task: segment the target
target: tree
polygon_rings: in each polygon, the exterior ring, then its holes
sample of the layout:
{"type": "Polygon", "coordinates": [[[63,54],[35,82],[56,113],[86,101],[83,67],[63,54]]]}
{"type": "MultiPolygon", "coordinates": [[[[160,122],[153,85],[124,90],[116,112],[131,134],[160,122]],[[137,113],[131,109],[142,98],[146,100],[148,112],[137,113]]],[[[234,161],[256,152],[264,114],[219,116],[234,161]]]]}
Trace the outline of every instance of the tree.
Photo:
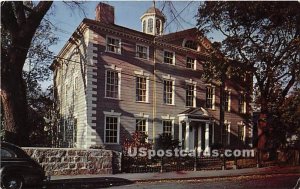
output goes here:
{"type": "MultiPolygon", "coordinates": [[[[23,68],[27,58],[29,63],[32,63],[38,67],[38,69],[32,68],[29,73],[25,73],[26,78],[32,79],[33,76],[40,81],[49,77],[49,72],[47,64],[40,64],[50,61],[51,54],[43,44],[48,41],[50,45],[54,43],[56,39],[55,37],[48,36],[49,23],[41,24],[41,22],[54,2],[50,1],[41,1],[37,3],[16,1],[6,1],[1,3],[1,74],[2,78],[0,96],[1,94],[1,109],[2,107],[4,117],[3,122],[6,140],[21,145],[27,145],[29,137],[28,115],[27,106],[26,84],[23,78],[23,68]]],[[[64,2],[72,11],[78,8],[84,13],[80,2],[73,1],[71,2],[64,2]]]]}
{"type": "Polygon", "coordinates": [[[26,145],[28,141],[27,107],[26,102],[26,89],[24,81],[22,77],[22,72],[30,45],[34,35],[41,22],[41,21],[53,3],[52,1],[42,1],[32,8],[25,5],[20,1],[13,1],[9,2],[7,1],[1,3],[1,26],[2,32],[7,33],[7,38],[3,39],[6,43],[1,42],[1,73],[2,77],[1,90],[1,102],[3,107],[4,121],[4,125],[6,133],[6,139],[20,145],[26,145]]]}
{"type": "Polygon", "coordinates": [[[224,40],[222,41],[220,50],[231,62],[235,67],[243,72],[250,72],[255,78],[256,102],[261,106],[261,112],[269,114],[274,106],[278,107],[284,103],[286,97],[293,88],[299,87],[300,75],[300,3],[296,2],[274,2],[270,3],[264,2],[206,2],[200,5],[198,13],[198,28],[205,34],[212,31],[218,31],[224,35],[224,40]]]}

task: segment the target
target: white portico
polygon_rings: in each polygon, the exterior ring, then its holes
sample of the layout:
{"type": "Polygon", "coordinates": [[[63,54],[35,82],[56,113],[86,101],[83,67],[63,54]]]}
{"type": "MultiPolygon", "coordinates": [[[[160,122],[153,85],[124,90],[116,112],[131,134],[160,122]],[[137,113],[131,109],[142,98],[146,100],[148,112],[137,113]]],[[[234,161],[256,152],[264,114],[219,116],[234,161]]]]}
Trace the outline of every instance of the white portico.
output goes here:
{"type": "Polygon", "coordinates": [[[185,111],[178,115],[179,119],[179,141],[181,142],[183,149],[188,150],[192,150],[197,149],[197,151],[209,151],[210,147],[211,144],[214,143],[214,123],[212,118],[204,108],[200,107],[201,108],[191,108],[185,111]]]}

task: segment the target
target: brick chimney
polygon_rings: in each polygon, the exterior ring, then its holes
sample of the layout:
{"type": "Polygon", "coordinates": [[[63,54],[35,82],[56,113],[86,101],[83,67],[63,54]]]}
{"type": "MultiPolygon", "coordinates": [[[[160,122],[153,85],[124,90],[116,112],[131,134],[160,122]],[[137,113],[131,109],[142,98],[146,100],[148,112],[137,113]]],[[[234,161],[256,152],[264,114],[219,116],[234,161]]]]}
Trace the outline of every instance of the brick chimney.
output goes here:
{"type": "Polygon", "coordinates": [[[101,2],[97,5],[96,10],[96,21],[104,22],[105,23],[110,24],[114,24],[114,7],[104,3],[101,2]]]}

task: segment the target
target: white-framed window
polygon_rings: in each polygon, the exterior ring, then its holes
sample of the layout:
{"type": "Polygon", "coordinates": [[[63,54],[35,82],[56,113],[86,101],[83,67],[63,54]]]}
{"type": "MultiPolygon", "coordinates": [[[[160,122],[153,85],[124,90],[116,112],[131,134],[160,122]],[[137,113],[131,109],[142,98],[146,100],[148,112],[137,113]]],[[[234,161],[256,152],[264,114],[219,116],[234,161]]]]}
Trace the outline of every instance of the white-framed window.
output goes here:
{"type": "Polygon", "coordinates": [[[147,118],[136,118],[136,131],[147,135],[148,133],[148,123],[147,118]]]}
{"type": "Polygon", "coordinates": [[[224,140],[223,144],[226,145],[230,145],[230,122],[227,122],[227,120],[225,120],[223,133],[223,142],[224,140]]]}
{"type": "Polygon", "coordinates": [[[186,67],[189,68],[196,70],[196,62],[195,58],[187,57],[186,60],[186,67]]]}
{"type": "Polygon", "coordinates": [[[105,90],[105,97],[108,98],[120,99],[120,94],[121,74],[120,72],[115,70],[109,69],[107,69],[106,72],[106,76],[105,83],[106,81],[105,90]]]}
{"type": "Polygon", "coordinates": [[[168,135],[173,136],[173,120],[169,119],[164,120],[162,121],[163,129],[163,133],[164,135],[168,135]]]}
{"type": "Polygon", "coordinates": [[[137,44],[136,47],[136,57],[144,59],[148,59],[149,55],[149,48],[146,46],[141,45],[137,44]]]}
{"type": "Polygon", "coordinates": [[[191,107],[195,107],[196,105],[196,86],[193,84],[186,84],[186,106],[191,107]]]}
{"type": "Polygon", "coordinates": [[[154,23],[153,18],[149,18],[151,19],[148,19],[148,27],[147,30],[148,28],[148,33],[152,33],[153,31],[154,23]]]}
{"type": "Polygon", "coordinates": [[[170,64],[174,65],[175,63],[175,53],[170,51],[166,51],[166,50],[162,53],[164,53],[164,63],[169,64],[170,64]]]}
{"type": "Polygon", "coordinates": [[[148,102],[148,81],[146,77],[140,76],[136,76],[136,101],[139,102],[148,102]]]}
{"type": "Polygon", "coordinates": [[[197,50],[197,46],[198,46],[196,41],[190,40],[185,40],[184,43],[184,47],[191,48],[189,49],[197,50]]]}
{"type": "Polygon", "coordinates": [[[207,86],[206,89],[206,107],[211,109],[215,109],[215,88],[211,86],[207,86]]]}
{"type": "Polygon", "coordinates": [[[239,111],[239,113],[244,113],[242,114],[246,113],[246,94],[244,93],[240,93],[239,96],[239,105],[238,103],[239,107],[238,105],[239,111]]]}
{"type": "Polygon", "coordinates": [[[224,110],[228,112],[230,112],[231,108],[231,94],[230,90],[224,90],[224,99],[223,97],[224,101],[224,110]]]}
{"type": "Polygon", "coordinates": [[[120,123],[120,118],[119,116],[109,115],[105,115],[105,143],[117,144],[119,143],[120,123]]]}
{"type": "Polygon", "coordinates": [[[120,54],[121,54],[121,39],[116,38],[108,36],[107,35],[106,42],[106,51],[115,53],[120,54]]]}
{"type": "Polygon", "coordinates": [[[240,142],[245,143],[246,133],[246,128],[244,124],[240,123],[238,123],[238,138],[240,142]]]}
{"type": "Polygon", "coordinates": [[[174,81],[172,80],[163,80],[164,88],[163,98],[164,104],[173,105],[174,105],[174,81]]]}

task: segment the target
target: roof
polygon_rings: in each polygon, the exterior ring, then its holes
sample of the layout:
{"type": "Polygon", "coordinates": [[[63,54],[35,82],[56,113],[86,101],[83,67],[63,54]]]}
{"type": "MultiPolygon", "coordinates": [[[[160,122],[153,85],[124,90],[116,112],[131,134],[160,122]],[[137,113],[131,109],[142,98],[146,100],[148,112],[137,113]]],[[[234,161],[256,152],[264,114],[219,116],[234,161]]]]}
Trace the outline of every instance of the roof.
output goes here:
{"type": "Polygon", "coordinates": [[[154,7],[150,7],[143,15],[142,17],[143,19],[144,15],[149,14],[156,14],[156,16],[160,17],[164,20],[165,20],[165,16],[164,15],[159,9],[154,7]]]}
{"type": "Polygon", "coordinates": [[[201,107],[197,108],[190,108],[179,114],[180,116],[180,114],[194,116],[209,117],[211,116],[209,115],[208,111],[201,107]]]}

